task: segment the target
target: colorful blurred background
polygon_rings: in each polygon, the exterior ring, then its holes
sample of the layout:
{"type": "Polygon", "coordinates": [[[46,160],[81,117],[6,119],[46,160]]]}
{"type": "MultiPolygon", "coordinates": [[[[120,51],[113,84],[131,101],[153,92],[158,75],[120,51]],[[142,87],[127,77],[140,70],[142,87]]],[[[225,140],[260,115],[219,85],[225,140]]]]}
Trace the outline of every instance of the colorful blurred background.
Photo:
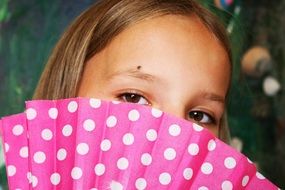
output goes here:
{"type": "MultiPolygon", "coordinates": [[[[232,42],[234,67],[232,86],[227,109],[229,124],[232,136],[232,146],[245,154],[254,161],[261,172],[269,179],[280,187],[285,189],[285,96],[284,92],[285,78],[285,0],[270,1],[266,0],[200,0],[203,4],[218,15],[227,27],[232,42]]],[[[34,90],[49,54],[67,25],[84,9],[95,2],[90,0],[0,0],[0,116],[7,115],[23,111],[24,101],[31,99],[34,90]]],[[[7,189],[5,170],[3,160],[2,150],[0,147],[0,190],[7,189]]]]}

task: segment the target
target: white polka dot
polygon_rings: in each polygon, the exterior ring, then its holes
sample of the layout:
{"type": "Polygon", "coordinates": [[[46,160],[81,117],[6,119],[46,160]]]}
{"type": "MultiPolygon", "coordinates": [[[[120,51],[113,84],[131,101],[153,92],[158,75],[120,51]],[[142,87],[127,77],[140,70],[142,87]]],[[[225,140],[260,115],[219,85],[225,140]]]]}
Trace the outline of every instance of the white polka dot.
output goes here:
{"type": "Polygon", "coordinates": [[[136,110],[131,110],[128,115],[129,120],[132,121],[137,121],[139,119],[140,115],[138,111],[136,110]]]}
{"type": "Polygon", "coordinates": [[[85,130],[90,132],[94,130],[96,126],[95,121],[91,119],[86,119],[83,123],[83,127],[85,130]]]}
{"type": "Polygon", "coordinates": [[[13,165],[8,165],[7,168],[7,173],[9,177],[14,176],[16,174],[16,170],[17,170],[15,166],[13,165]]]}
{"type": "Polygon", "coordinates": [[[48,141],[52,139],[53,135],[52,131],[49,129],[44,129],[43,131],[42,129],[41,136],[44,140],[48,141]]]}
{"type": "Polygon", "coordinates": [[[76,149],[78,154],[82,155],[86,155],[89,151],[89,147],[87,143],[80,143],[78,144],[76,149]]]}
{"type": "Polygon", "coordinates": [[[151,113],[152,113],[152,117],[153,115],[156,119],[157,118],[161,117],[163,112],[162,111],[155,108],[152,108],[151,113]]]}
{"type": "Polygon", "coordinates": [[[30,184],[31,182],[32,184],[32,173],[31,172],[27,172],[27,178],[30,184]]]}
{"type": "Polygon", "coordinates": [[[231,169],[235,168],[236,164],[236,160],[232,157],[228,157],[224,160],[224,164],[226,168],[231,169]]]}
{"type": "Polygon", "coordinates": [[[169,134],[173,136],[178,136],[181,132],[181,127],[180,126],[176,124],[172,124],[169,128],[169,134]]]}
{"type": "Polygon", "coordinates": [[[22,134],[24,130],[23,126],[21,125],[15,125],[12,130],[13,134],[16,136],[18,136],[22,134]]]}
{"type": "Polygon", "coordinates": [[[98,176],[100,176],[104,174],[105,172],[105,165],[101,163],[100,163],[96,165],[94,171],[95,169],[95,174],[98,176]]]}
{"type": "Polygon", "coordinates": [[[36,110],[32,108],[28,108],[26,111],[26,115],[28,120],[32,120],[36,118],[37,114],[36,110]]]}
{"type": "Polygon", "coordinates": [[[124,170],[128,168],[129,162],[127,158],[121,157],[123,158],[120,158],[117,162],[117,166],[120,170],[124,170]]]}
{"type": "Polygon", "coordinates": [[[147,166],[151,164],[152,160],[152,156],[148,153],[144,153],[143,155],[142,153],[141,159],[141,163],[145,166],[147,166]]]}
{"type": "Polygon", "coordinates": [[[122,103],[119,101],[113,100],[112,103],[116,105],[122,103]]]}
{"type": "Polygon", "coordinates": [[[28,148],[29,147],[25,146],[21,148],[19,152],[19,155],[23,158],[27,158],[28,156],[28,148]]]}
{"type": "Polygon", "coordinates": [[[46,156],[44,152],[40,151],[39,151],[35,153],[33,157],[34,161],[39,164],[44,163],[46,159],[46,156]]]}
{"type": "Polygon", "coordinates": [[[197,189],[199,190],[209,190],[207,187],[203,186],[202,186],[197,189]]]}
{"type": "Polygon", "coordinates": [[[211,139],[208,143],[208,149],[209,151],[213,151],[216,147],[216,143],[214,139],[211,139]]]}
{"type": "Polygon", "coordinates": [[[107,119],[106,123],[107,127],[113,128],[112,127],[116,126],[117,122],[117,118],[114,116],[109,116],[107,119]]]}
{"type": "Polygon", "coordinates": [[[149,129],[146,134],[146,138],[150,141],[155,141],[157,138],[157,132],[153,129],[149,129]]]}
{"type": "Polygon", "coordinates": [[[71,101],[70,103],[69,101],[68,107],[68,111],[72,113],[76,112],[78,107],[78,105],[76,101],[71,101]]]}
{"type": "Polygon", "coordinates": [[[39,164],[41,164],[45,162],[46,158],[46,156],[44,152],[40,151],[39,151],[35,153],[34,156],[34,161],[39,164]]]}
{"type": "Polygon", "coordinates": [[[63,135],[67,137],[71,135],[73,130],[72,126],[68,124],[64,126],[62,130],[63,135]]]}
{"type": "Polygon", "coordinates": [[[193,156],[197,155],[199,152],[199,146],[195,143],[193,143],[189,145],[188,148],[188,153],[193,156]]]}
{"type": "Polygon", "coordinates": [[[211,164],[207,162],[206,162],[202,164],[201,169],[202,173],[203,173],[207,175],[212,173],[213,169],[213,168],[212,164],[211,164]]]}
{"type": "Polygon", "coordinates": [[[242,186],[244,187],[248,184],[249,180],[249,175],[248,177],[247,175],[243,177],[242,182],[242,186]]]}
{"type": "Polygon", "coordinates": [[[72,179],[77,180],[81,178],[83,174],[82,169],[78,167],[74,167],[71,172],[71,175],[72,179]]]}
{"type": "Polygon", "coordinates": [[[186,180],[190,180],[192,178],[193,174],[193,170],[190,168],[185,168],[183,172],[183,176],[186,180]]]}
{"type": "Polygon", "coordinates": [[[111,147],[111,141],[107,139],[104,139],[101,143],[101,145],[100,146],[102,151],[108,151],[111,147]]]}
{"type": "Polygon", "coordinates": [[[145,179],[143,178],[138,178],[135,183],[136,188],[139,190],[143,190],[147,187],[147,183],[145,179]]]}
{"type": "Polygon", "coordinates": [[[202,131],[203,129],[204,128],[199,125],[195,123],[193,123],[193,129],[198,132],[202,131]]]}
{"type": "Polygon", "coordinates": [[[38,178],[36,176],[32,175],[31,178],[32,183],[32,187],[36,187],[38,183],[38,178]]]}
{"type": "Polygon", "coordinates": [[[95,99],[91,98],[89,102],[91,107],[94,108],[99,108],[101,105],[101,100],[97,99],[95,99]]]}
{"type": "Polygon", "coordinates": [[[58,115],[58,111],[57,108],[50,108],[48,112],[50,118],[52,119],[56,119],[58,115]]]}
{"type": "Polygon", "coordinates": [[[58,150],[57,153],[57,159],[61,161],[66,159],[67,153],[67,151],[63,148],[62,148],[58,150]]]}
{"type": "Polygon", "coordinates": [[[123,190],[123,185],[120,183],[115,181],[111,181],[110,186],[110,190],[123,190]]]}
{"type": "Polygon", "coordinates": [[[9,147],[10,147],[8,143],[4,143],[5,152],[7,153],[9,151],[9,147]]]}
{"type": "Polygon", "coordinates": [[[233,184],[229,181],[227,180],[223,182],[221,188],[222,186],[222,190],[232,190],[233,188],[233,184]]]}
{"type": "Polygon", "coordinates": [[[99,190],[96,188],[92,188],[89,190],[99,190]]]}
{"type": "Polygon", "coordinates": [[[161,173],[159,177],[159,182],[163,185],[168,185],[171,181],[171,175],[169,173],[165,172],[163,173],[161,173]]]}
{"type": "Polygon", "coordinates": [[[257,171],[256,176],[257,178],[262,180],[266,178],[260,173],[258,172],[257,171]]]}
{"type": "Polygon", "coordinates": [[[133,134],[129,133],[126,133],[123,137],[123,142],[125,145],[129,145],[133,144],[134,140],[134,138],[133,134]]]}
{"type": "Polygon", "coordinates": [[[171,148],[167,148],[164,152],[164,158],[167,160],[171,160],[175,159],[176,155],[176,153],[175,149],[171,148]]]}
{"type": "Polygon", "coordinates": [[[54,185],[58,185],[60,183],[61,177],[59,173],[53,173],[50,178],[51,183],[54,185]]]}

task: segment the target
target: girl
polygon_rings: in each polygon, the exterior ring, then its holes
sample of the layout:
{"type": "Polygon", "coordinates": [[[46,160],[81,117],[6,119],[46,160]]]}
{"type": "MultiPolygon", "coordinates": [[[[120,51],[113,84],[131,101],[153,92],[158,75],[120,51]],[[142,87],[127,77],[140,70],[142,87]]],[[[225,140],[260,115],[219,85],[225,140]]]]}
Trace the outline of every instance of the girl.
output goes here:
{"type": "Polygon", "coordinates": [[[59,99],[80,96],[136,103],[155,107],[183,118],[194,121],[207,128],[213,133],[224,141],[228,140],[227,130],[224,118],[224,109],[231,76],[231,53],[227,36],[225,29],[212,14],[193,0],[104,0],[98,2],[80,15],[64,34],[56,46],[42,75],[33,99],[59,99]]]}

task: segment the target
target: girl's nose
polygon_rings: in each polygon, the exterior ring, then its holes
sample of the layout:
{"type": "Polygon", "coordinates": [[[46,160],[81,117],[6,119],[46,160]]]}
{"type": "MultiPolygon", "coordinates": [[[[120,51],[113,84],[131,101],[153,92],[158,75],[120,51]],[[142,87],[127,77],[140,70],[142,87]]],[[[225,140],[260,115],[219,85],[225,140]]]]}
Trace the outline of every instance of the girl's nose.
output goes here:
{"type": "Polygon", "coordinates": [[[168,103],[164,105],[161,106],[161,109],[165,111],[167,113],[169,113],[176,116],[176,117],[180,117],[181,118],[186,119],[186,113],[185,109],[183,105],[180,104],[182,103],[177,102],[173,102],[175,103],[168,103]]]}

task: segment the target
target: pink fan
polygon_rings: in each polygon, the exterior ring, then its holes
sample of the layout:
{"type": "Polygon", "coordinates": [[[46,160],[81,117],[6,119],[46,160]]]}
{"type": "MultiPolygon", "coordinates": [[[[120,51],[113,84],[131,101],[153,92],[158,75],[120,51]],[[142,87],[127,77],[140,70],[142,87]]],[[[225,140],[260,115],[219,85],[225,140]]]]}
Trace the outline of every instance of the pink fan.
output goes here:
{"type": "Polygon", "coordinates": [[[211,133],[199,126],[188,121],[171,116],[155,109],[135,104],[102,101],[97,99],[75,98],[60,100],[30,101],[26,103],[27,108],[25,113],[4,117],[0,123],[3,137],[8,179],[10,189],[41,189],[87,189],[110,189],[114,190],[129,189],[192,189],[196,190],[219,189],[225,190],[238,189],[264,189],[268,190],[279,189],[263,177],[260,173],[256,172],[255,166],[244,156],[216,138],[211,133]]]}

